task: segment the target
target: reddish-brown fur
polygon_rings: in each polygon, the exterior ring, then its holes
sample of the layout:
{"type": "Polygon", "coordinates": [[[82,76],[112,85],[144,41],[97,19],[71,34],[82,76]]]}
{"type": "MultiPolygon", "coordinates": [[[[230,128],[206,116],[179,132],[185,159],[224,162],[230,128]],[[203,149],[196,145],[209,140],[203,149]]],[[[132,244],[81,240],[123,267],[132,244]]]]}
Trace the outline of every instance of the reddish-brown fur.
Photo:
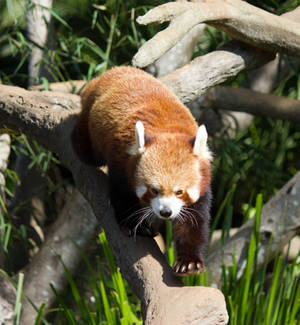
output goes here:
{"type": "MultiPolygon", "coordinates": [[[[209,216],[208,211],[210,198],[208,194],[210,185],[210,161],[205,157],[195,157],[191,143],[197,132],[198,126],[188,109],[179,101],[175,95],[158,80],[141,70],[130,67],[118,67],[106,72],[88,84],[81,95],[82,111],[73,141],[81,159],[88,162],[93,160],[97,165],[105,163],[109,166],[111,176],[115,179],[126,179],[132,188],[132,193],[137,183],[137,179],[142,180],[143,175],[137,168],[140,157],[129,153],[135,142],[134,130],[136,122],[142,120],[147,137],[143,168],[149,164],[156,173],[153,178],[157,177],[157,182],[164,185],[163,190],[165,195],[169,195],[168,191],[173,191],[173,183],[177,178],[182,183],[192,186],[199,185],[201,197],[207,196],[207,204],[197,216],[198,220],[196,228],[189,220],[184,224],[174,221],[174,228],[179,250],[179,268],[176,272],[180,274],[200,272],[199,266],[189,272],[181,270],[187,268],[191,261],[202,263],[202,251],[206,241],[208,220],[209,216]],[[199,161],[201,180],[200,184],[196,178],[196,171],[191,172],[190,164],[196,160],[199,161]]],[[[194,204],[188,194],[185,192],[180,196],[187,206],[194,204]]],[[[151,200],[152,195],[149,191],[143,196],[146,203],[151,200]]]]}
{"type": "Polygon", "coordinates": [[[138,120],[142,120],[145,126],[147,135],[153,137],[164,132],[169,133],[180,133],[188,139],[196,135],[198,127],[194,119],[188,110],[184,107],[173,93],[164,86],[156,79],[141,70],[130,67],[119,67],[108,71],[101,76],[91,81],[86,87],[81,95],[83,112],[81,118],[89,118],[89,131],[95,152],[101,156],[104,153],[106,160],[123,166],[127,164],[128,158],[126,152],[130,144],[135,143],[134,130],[135,124],[138,120]]]}

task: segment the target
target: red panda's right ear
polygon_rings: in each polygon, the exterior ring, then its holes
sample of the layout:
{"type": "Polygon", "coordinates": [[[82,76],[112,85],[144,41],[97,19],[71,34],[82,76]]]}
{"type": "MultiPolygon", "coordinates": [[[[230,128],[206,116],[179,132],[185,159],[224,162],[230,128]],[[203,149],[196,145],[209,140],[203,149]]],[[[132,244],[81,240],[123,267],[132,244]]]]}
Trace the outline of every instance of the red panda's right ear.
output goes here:
{"type": "Polygon", "coordinates": [[[207,145],[208,134],[204,125],[201,125],[198,129],[196,136],[193,142],[193,153],[197,156],[205,158],[209,160],[211,160],[212,159],[211,154],[207,145]]]}

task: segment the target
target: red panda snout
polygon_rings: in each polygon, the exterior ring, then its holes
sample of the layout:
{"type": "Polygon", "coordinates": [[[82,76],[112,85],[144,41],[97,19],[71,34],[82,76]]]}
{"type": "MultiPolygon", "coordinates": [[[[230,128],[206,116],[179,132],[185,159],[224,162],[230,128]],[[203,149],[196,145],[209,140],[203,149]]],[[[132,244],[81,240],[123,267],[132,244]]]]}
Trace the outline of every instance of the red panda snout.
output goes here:
{"type": "Polygon", "coordinates": [[[155,215],[159,217],[159,218],[168,219],[172,219],[179,215],[182,207],[185,203],[180,199],[175,196],[175,195],[168,197],[166,197],[159,195],[158,196],[152,199],[150,203],[151,203],[151,207],[155,215]]]}
{"type": "Polygon", "coordinates": [[[148,186],[139,184],[136,188],[136,194],[137,196],[143,204],[150,207],[154,215],[162,219],[171,219],[182,218],[186,213],[183,213],[184,207],[187,207],[195,203],[200,197],[200,190],[195,187],[191,187],[181,191],[177,185],[172,189],[168,189],[162,186],[156,184],[152,186],[148,186]]]}

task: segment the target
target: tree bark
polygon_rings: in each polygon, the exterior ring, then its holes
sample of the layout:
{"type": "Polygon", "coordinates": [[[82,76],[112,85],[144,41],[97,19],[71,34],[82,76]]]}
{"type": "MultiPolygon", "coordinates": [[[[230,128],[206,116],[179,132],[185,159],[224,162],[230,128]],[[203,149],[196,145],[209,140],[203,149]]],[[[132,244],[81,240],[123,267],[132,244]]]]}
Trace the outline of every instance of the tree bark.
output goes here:
{"type": "Polygon", "coordinates": [[[206,23],[216,27],[224,31],[234,38],[242,41],[266,51],[279,52],[300,57],[300,25],[294,21],[275,15],[253,6],[244,1],[236,0],[209,0],[211,1],[184,2],[171,2],[157,7],[149,11],[143,16],[137,17],[137,22],[141,24],[147,24],[156,22],[161,23],[166,21],[170,21],[169,26],[164,30],[158,33],[150,40],[143,45],[133,59],[133,65],[140,67],[144,67],[155,61],[173,46],[194,26],[200,23],[206,23]]]}
{"type": "Polygon", "coordinates": [[[52,9],[52,0],[30,0],[27,4],[26,25],[27,29],[27,33],[28,37],[31,42],[31,53],[29,59],[28,71],[29,77],[29,86],[39,83],[39,78],[44,77],[51,80],[51,76],[50,72],[47,68],[47,64],[44,62],[49,59],[45,53],[45,49],[48,48],[49,49],[53,47],[53,27],[51,21],[51,14],[49,10],[46,9],[52,9]]]}
{"type": "Polygon", "coordinates": [[[14,323],[14,308],[16,295],[16,291],[14,287],[9,281],[6,276],[5,276],[0,273],[0,324],[9,325],[13,325],[14,323]]]}
{"type": "MultiPolygon", "coordinates": [[[[81,252],[86,250],[92,239],[96,238],[96,232],[98,227],[98,223],[88,203],[76,189],[48,233],[45,241],[38,253],[33,258],[29,265],[24,269],[24,282],[23,291],[30,299],[33,304],[39,309],[42,303],[46,304],[45,309],[47,310],[55,301],[56,297],[50,286],[51,283],[55,288],[57,292],[62,292],[66,286],[67,281],[64,266],[66,267],[71,274],[74,274],[81,259],[81,252]]],[[[31,304],[27,299],[23,299],[23,309],[21,317],[21,323],[25,325],[30,325],[34,323],[37,313],[31,304]]]]}
{"type": "Polygon", "coordinates": [[[194,52],[196,45],[201,38],[206,26],[205,24],[198,24],[191,29],[188,33],[169,50],[163,55],[151,66],[147,67],[147,71],[148,70],[158,78],[168,74],[190,62],[194,52]],[[155,71],[152,73],[151,67],[154,66],[155,71]]]}
{"type": "Polygon", "coordinates": [[[246,112],[254,115],[277,118],[296,122],[300,122],[300,101],[295,99],[282,97],[271,94],[265,94],[241,87],[237,88],[222,86],[217,86],[208,90],[205,95],[205,101],[208,106],[215,109],[246,112]]]}
{"type": "Polygon", "coordinates": [[[246,69],[254,69],[263,65],[275,57],[274,55],[257,49],[252,48],[247,45],[237,41],[232,41],[215,51],[196,58],[188,64],[159,79],[169,88],[184,102],[189,102],[197,98],[205,92],[209,88],[221,83],[234,76],[246,69]]]}

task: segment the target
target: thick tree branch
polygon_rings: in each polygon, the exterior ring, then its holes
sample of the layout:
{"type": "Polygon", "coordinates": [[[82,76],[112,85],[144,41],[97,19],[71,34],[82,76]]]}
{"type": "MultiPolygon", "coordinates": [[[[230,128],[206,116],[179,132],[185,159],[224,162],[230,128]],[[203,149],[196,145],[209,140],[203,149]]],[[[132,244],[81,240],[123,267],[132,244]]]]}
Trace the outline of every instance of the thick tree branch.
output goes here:
{"type": "MultiPolygon", "coordinates": [[[[298,172],[280,191],[263,206],[261,216],[260,235],[258,257],[258,267],[260,267],[272,259],[300,230],[300,172],[298,172]]],[[[243,225],[234,236],[231,237],[225,244],[210,255],[207,261],[211,278],[214,283],[219,284],[221,280],[222,264],[228,266],[233,265],[234,255],[238,266],[238,274],[240,276],[246,265],[247,255],[247,249],[253,228],[254,219],[251,219],[243,225]]]]}
{"type": "MultiPolygon", "coordinates": [[[[183,66],[188,63],[191,59],[193,55],[196,45],[200,39],[205,29],[206,25],[204,24],[198,24],[191,29],[187,34],[168,51],[157,60],[153,65],[155,68],[155,74],[157,77],[161,77],[183,66]]],[[[151,71],[151,66],[149,67],[151,71]]]]}
{"type": "Polygon", "coordinates": [[[14,315],[15,317],[14,308],[15,304],[16,290],[12,284],[9,281],[6,276],[5,276],[0,273],[0,324],[11,325],[15,324],[14,323],[14,315]]]}
{"type": "Polygon", "coordinates": [[[60,122],[70,114],[69,110],[80,109],[80,100],[78,96],[69,94],[62,94],[50,92],[29,92],[21,88],[1,85],[0,88],[0,101],[1,125],[6,128],[16,130],[28,134],[32,137],[38,139],[41,144],[55,152],[60,149],[57,148],[61,142],[59,137],[61,136],[60,122]],[[37,109],[44,113],[37,114],[37,109]],[[49,141],[50,136],[54,141],[49,141]]]}
{"type": "Polygon", "coordinates": [[[191,2],[171,2],[157,7],[151,10],[144,15],[137,18],[137,22],[141,24],[146,24],[157,22],[171,21],[168,27],[154,36],[154,37],[143,45],[133,59],[133,65],[140,67],[144,67],[155,61],[179,41],[193,26],[204,22],[212,25],[226,32],[234,38],[248,43],[253,46],[258,47],[267,51],[279,52],[297,56],[300,56],[300,25],[292,20],[277,16],[255,7],[244,1],[236,0],[209,0],[211,1],[191,2]]]}
{"type": "MultiPolygon", "coordinates": [[[[78,94],[84,87],[87,83],[89,81],[83,80],[70,80],[72,81],[62,82],[54,82],[49,84],[49,89],[50,91],[66,93],[71,93],[78,94]]],[[[34,86],[32,86],[28,89],[33,90],[44,90],[44,85],[38,85],[34,86]]]]}
{"type": "Polygon", "coordinates": [[[247,45],[237,41],[232,41],[227,44],[216,51],[212,52],[200,57],[198,57],[185,66],[159,79],[165,84],[184,102],[189,102],[197,98],[205,92],[209,88],[221,83],[234,76],[246,69],[253,69],[263,65],[275,57],[272,54],[251,48],[247,45]]]}
{"type": "MultiPolygon", "coordinates": [[[[53,284],[58,292],[62,292],[66,286],[67,280],[63,265],[59,260],[59,256],[70,273],[73,275],[81,258],[81,251],[85,251],[93,238],[94,240],[98,227],[98,223],[88,203],[79,192],[75,191],[55,222],[47,236],[46,240],[41,248],[27,267],[24,272],[24,292],[30,299],[33,304],[39,309],[42,303],[46,304],[45,308],[47,309],[55,302],[56,297],[49,284],[53,284]]],[[[21,323],[25,325],[33,325],[37,315],[31,304],[24,298],[24,306],[21,318],[21,323]]]]}
{"type": "Polygon", "coordinates": [[[215,109],[246,112],[255,115],[284,119],[296,122],[300,122],[300,100],[282,97],[271,94],[265,94],[244,88],[237,88],[222,86],[217,86],[208,90],[205,95],[205,102],[207,106],[215,109]]]}
{"type": "MultiPolygon", "coordinates": [[[[201,324],[225,324],[228,319],[224,298],[220,292],[212,288],[182,288],[181,282],[173,274],[153,239],[138,237],[136,241],[123,235],[114,218],[114,214],[110,203],[107,182],[107,177],[101,171],[83,164],[78,160],[72,149],[70,135],[77,118],[76,113],[61,109],[57,107],[57,100],[62,100],[67,107],[66,100],[56,93],[46,94],[38,92],[29,92],[16,87],[0,86],[0,117],[1,125],[15,130],[19,130],[37,139],[45,146],[56,152],[63,164],[67,166],[73,174],[76,185],[91,205],[95,215],[106,232],[108,240],[123,274],[142,303],[143,317],[146,324],[174,324],[189,323],[188,319],[192,313],[197,320],[204,316],[210,321],[201,324]],[[187,305],[181,302],[187,300],[191,302],[187,305]]],[[[73,95],[69,101],[78,107],[78,97],[73,95]]]]}
{"type": "MultiPolygon", "coordinates": [[[[239,111],[220,111],[208,109],[211,105],[206,99],[206,93],[193,102],[188,104],[194,115],[199,120],[201,117],[201,122],[208,126],[210,134],[214,134],[225,129],[228,136],[233,137],[236,135],[236,130],[242,130],[248,127],[255,116],[244,112],[242,107],[239,111]]],[[[278,54],[276,59],[266,64],[258,69],[253,70],[249,72],[247,80],[249,84],[250,89],[262,93],[270,93],[289,72],[290,67],[286,60],[280,62],[278,54]],[[279,66],[281,72],[278,76],[278,72],[279,66]]],[[[208,92],[210,92],[209,88],[208,92]]]]}

